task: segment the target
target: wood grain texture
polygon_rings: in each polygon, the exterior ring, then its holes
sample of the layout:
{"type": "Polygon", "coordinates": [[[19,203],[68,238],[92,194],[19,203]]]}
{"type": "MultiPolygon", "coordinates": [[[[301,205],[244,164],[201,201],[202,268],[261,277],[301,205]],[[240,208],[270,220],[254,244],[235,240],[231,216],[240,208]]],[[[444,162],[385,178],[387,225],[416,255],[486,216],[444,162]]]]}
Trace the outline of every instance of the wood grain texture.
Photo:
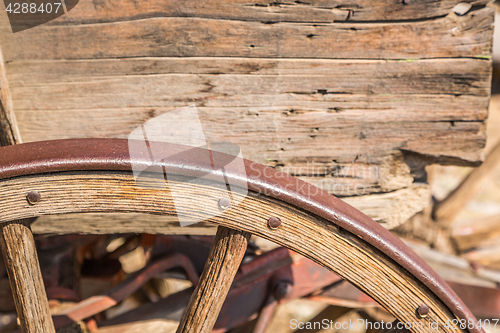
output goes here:
{"type": "Polygon", "coordinates": [[[34,234],[68,234],[72,233],[95,234],[130,233],[164,234],[173,235],[215,235],[217,227],[212,224],[202,222],[187,226],[181,228],[177,216],[159,216],[146,214],[134,213],[123,214],[123,213],[87,213],[83,214],[48,215],[40,217],[33,223],[31,227],[34,234]]]}
{"type": "Polygon", "coordinates": [[[45,332],[50,333],[55,331],[49,309],[47,297],[40,270],[33,236],[29,226],[31,219],[12,221],[6,225],[4,224],[0,229],[0,244],[9,277],[10,285],[13,292],[14,301],[20,321],[23,333],[36,333],[45,332]]]}
{"type": "MultiPolygon", "coordinates": [[[[182,182],[179,186],[187,186],[183,192],[191,199],[181,210],[190,216],[202,220],[209,216],[208,221],[225,227],[251,233],[287,247],[329,268],[361,289],[403,322],[424,321],[424,328],[426,322],[438,320],[442,322],[454,317],[448,309],[423,285],[417,280],[358,237],[336,227],[331,223],[278,201],[251,193],[237,206],[226,210],[221,215],[217,204],[218,200],[226,190],[225,186],[195,186],[182,182]],[[427,304],[431,310],[428,318],[420,319],[415,317],[415,309],[422,304],[427,304]],[[283,222],[279,230],[268,230],[267,219],[272,216],[279,216],[283,222]]],[[[1,181],[0,204],[0,221],[44,215],[83,212],[133,212],[171,215],[175,214],[172,196],[169,191],[136,186],[132,173],[120,173],[96,172],[87,174],[81,173],[68,173],[24,177],[1,181]],[[23,193],[26,188],[40,191],[42,199],[36,206],[30,207],[25,204],[23,193]]],[[[443,327],[440,327],[440,332],[453,332],[443,327]]],[[[426,329],[414,329],[414,332],[427,332],[426,329]]]]}
{"type": "MultiPolygon", "coordinates": [[[[180,226],[176,216],[160,216],[130,213],[126,214],[120,213],[86,213],[82,214],[48,215],[39,217],[31,226],[34,234],[68,234],[72,233],[95,234],[124,233],[135,233],[197,235],[214,235],[217,227],[213,224],[201,222],[184,227],[180,226]]],[[[393,229],[428,205],[430,198],[430,190],[428,185],[422,184],[414,184],[405,188],[388,193],[366,196],[354,196],[343,199],[349,204],[362,211],[387,229],[393,229]]]]}
{"type": "Polygon", "coordinates": [[[478,192],[488,179],[488,176],[500,166],[500,142],[491,150],[484,163],[479,167],[473,170],[459,186],[454,190],[444,199],[435,205],[433,214],[436,220],[443,225],[450,226],[453,222],[454,218],[468,202],[478,192]]]}
{"type": "MultiPolygon", "coordinates": [[[[405,159],[408,153],[418,156],[421,165],[435,163],[476,166],[482,162],[491,77],[491,50],[494,11],[485,0],[469,1],[474,7],[462,17],[452,11],[458,0],[425,0],[404,4],[399,0],[378,0],[367,2],[356,0],[319,0],[287,3],[233,0],[199,2],[154,0],[138,5],[130,0],[81,2],[65,16],[44,25],[12,35],[6,16],[0,19],[0,44],[4,47],[7,71],[19,125],[25,141],[67,138],[98,137],[123,138],[144,122],[171,110],[193,104],[197,107],[208,141],[228,141],[239,145],[248,159],[282,169],[339,196],[368,198],[372,194],[389,193],[409,188],[414,176],[405,159]]],[[[173,125],[172,131],[182,131],[183,126],[173,125]]],[[[404,212],[425,203],[421,200],[404,212]]]]}
{"type": "Polygon", "coordinates": [[[0,97],[0,146],[13,145],[11,144],[22,143],[22,141],[14,112],[10,90],[7,79],[3,57],[2,49],[0,49],[0,97]]]}
{"type": "Polygon", "coordinates": [[[404,242],[416,253],[422,258],[442,277],[447,281],[468,285],[490,288],[497,288],[498,283],[500,283],[500,274],[498,270],[489,269],[484,267],[480,267],[475,270],[472,269],[469,261],[451,254],[447,254],[410,241],[404,242]]]}
{"type": "Polygon", "coordinates": [[[250,233],[234,230],[224,227],[218,227],[217,232],[202,274],[200,280],[193,293],[177,329],[177,333],[208,333],[212,331],[228,292],[245,253],[250,233]]]}
{"type": "MultiPolygon", "coordinates": [[[[10,221],[0,225],[0,247],[3,257],[3,263],[8,274],[14,302],[22,329],[24,333],[55,332],[49,309],[47,296],[45,291],[34,240],[30,227],[31,219],[10,221]]],[[[0,84],[1,88],[0,99],[0,146],[13,145],[22,142],[17,124],[5,71],[2,51],[0,48],[0,84]]]]}
{"type": "Polygon", "coordinates": [[[466,251],[478,247],[482,244],[490,241],[500,236],[500,217],[499,213],[494,215],[475,220],[465,224],[463,223],[458,227],[452,228],[451,235],[459,251],[466,251]]]}
{"type": "Polygon", "coordinates": [[[188,104],[195,103],[208,140],[217,141],[228,140],[241,146],[250,159],[265,163],[267,159],[292,167],[302,162],[316,163],[310,156],[313,150],[317,159],[341,162],[352,161],[360,154],[359,161],[383,158],[402,149],[411,150],[425,155],[453,157],[462,164],[474,164],[482,160],[481,152],[485,142],[484,127],[489,97],[490,62],[478,59],[426,60],[409,62],[362,60],[310,60],[203,58],[161,58],[155,59],[28,62],[12,62],[8,68],[14,93],[13,98],[23,133],[28,141],[77,137],[125,137],[135,128],[148,119],[188,104]]]}
{"type": "Polygon", "coordinates": [[[43,25],[19,34],[6,33],[11,29],[5,17],[1,22],[0,42],[5,52],[4,57],[6,62],[18,60],[95,59],[130,57],[232,57],[361,59],[404,59],[474,57],[491,56],[491,49],[494,8],[486,7],[470,12],[462,17],[452,14],[432,20],[398,23],[347,23],[309,24],[284,22],[273,24],[257,22],[178,17],[156,18],[99,24],[48,26],[43,25]]]}
{"type": "Polygon", "coordinates": [[[328,23],[339,21],[400,21],[433,18],[447,15],[451,13],[455,5],[461,2],[469,3],[474,6],[480,6],[491,2],[483,0],[447,0],[437,1],[429,0],[416,2],[406,5],[396,0],[380,0],[367,2],[347,0],[316,0],[305,2],[275,2],[267,0],[256,0],[251,2],[244,0],[212,0],[201,2],[192,0],[186,1],[175,1],[153,0],[145,4],[139,5],[131,0],[124,1],[90,2],[81,2],[69,14],[50,24],[56,25],[100,23],[163,17],[189,17],[264,22],[268,23],[283,22],[328,23]]]}

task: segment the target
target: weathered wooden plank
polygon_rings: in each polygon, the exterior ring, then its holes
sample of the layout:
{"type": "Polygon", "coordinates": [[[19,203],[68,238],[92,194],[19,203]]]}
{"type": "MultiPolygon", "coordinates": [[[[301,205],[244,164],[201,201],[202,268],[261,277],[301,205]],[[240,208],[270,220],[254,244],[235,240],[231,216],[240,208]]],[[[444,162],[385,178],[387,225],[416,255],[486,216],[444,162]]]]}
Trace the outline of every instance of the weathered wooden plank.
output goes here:
{"type": "Polygon", "coordinates": [[[489,177],[500,165],[500,142],[498,142],[489,154],[483,164],[469,174],[457,188],[444,199],[435,205],[433,213],[436,220],[444,226],[450,226],[453,222],[456,216],[481,188],[489,178],[489,177]]]}
{"type": "Polygon", "coordinates": [[[189,18],[158,18],[102,24],[91,24],[63,26],[42,26],[12,35],[5,17],[2,23],[1,38],[0,42],[4,49],[6,61],[33,59],[72,59],[140,57],[185,57],[243,57],[300,58],[403,59],[473,57],[490,57],[491,49],[494,9],[489,6],[461,16],[451,15],[431,20],[414,21],[397,24],[391,23],[337,23],[323,24],[285,23],[270,24],[251,22],[189,18]]]}
{"type": "Polygon", "coordinates": [[[217,226],[207,223],[200,222],[189,226],[181,227],[176,216],[165,216],[149,215],[134,213],[129,214],[117,213],[104,214],[96,213],[89,213],[87,214],[75,214],[44,216],[37,219],[32,225],[32,229],[35,234],[68,234],[72,233],[93,234],[134,233],[165,234],[178,235],[188,234],[189,235],[215,235],[217,226]]]}
{"type": "Polygon", "coordinates": [[[492,1],[486,0],[429,0],[414,2],[406,4],[398,0],[381,0],[365,2],[358,0],[323,0],[278,2],[269,0],[239,0],[179,1],[154,0],[139,5],[131,0],[125,1],[81,2],[68,14],[48,24],[58,25],[63,24],[75,24],[134,20],[155,17],[189,17],[266,22],[301,22],[330,23],[338,21],[394,21],[423,19],[444,16],[452,12],[455,5],[462,2],[477,6],[484,5],[492,1]]]}
{"type": "Polygon", "coordinates": [[[2,50],[0,49],[0,122],[0,146],[4,146],[19,143],[23,142],[22,141],[14,112],[11,96],[6,74],[2,50]]]}
{"type": "MultiPolygon", "coordinates": [[[[263,163],[270,162],[287,165],[291,162],[324,161],[340,163],[365,162],[395,153],[402,149],[436,157],[454,157],[457,164],[474,165],[482,161],[481,150],[485,142],[484,123],[480,121],[428,121],[423,117],[406,120],[395,104],[391,118],[384,110],[359,109],[339,112],[326,109],[312,110],[308,109],[264,107],[241,109],[230,107],[197,108],[208,141],[228,141],[239,145],[247,158],[263,163]],[[377,115],[377,111],[388,116],[377,115]]],[[[74,110],[67,112],[18,111],[21,126],[27,141],[57,138],[99,136],[124,138],[137,126],[154,116],[173,109],[162,109],[152,106],[146,109],[115,109],[74,110]]],[[[171,124],[172,130],[182,132],[184,123],[171,124]]]]}
{"type": "Polygon", "coordinates": [[[424,184],[415,183],[407,188],[385,194],[349,197],[343,198],[344,201],[359,209],[379,223],[387,229],[393,229],[406,221],[414,215],[419,212],[429,205],[431,198],[429,185],[424,184]]]}
{"type": "Polygon", "coordinates": [[[125,80],[124,76],[171,74],[213,74],[294,76],[301,78],[329,76],[346,90],[354,91],[353,82],[364,87],[363,93],[377,93],[371,89],[379,89],[387,93],[416,92],[414,91],[437,93],[435,89],[439,89],[439,93],[486,95],[489,91],[489,84],[491,73],[491,62],[485,59],[431,59],[409,60],[366,60],[344,59],[291,59],[207,57],[142,57],[140,58],[73,60],[15,60],[6,64],[11,86],[38,85],[50,83],[70,83],[118,79],[125,80]],[[375,82],[382,87],[369,87],[375,82]]]}
{"type": "Polygon", "coordinates": [[[307,155],[309,162],[315,162],[310,153],[310,148],[321,147],[325,154],[316,158],[334,156],[337,162],[352,160],[356,158],[377,158],[400,149],[414,150],[421,154],[453,157],[475,163],[481,160],[481,150],[484,145],[483,123],[487,115],[490,61],[468,59],[426,60],[412,62],[323,60],[224,59],[162,58],[158,59],[119,60],[11,62],[8,67],[14,91],[14,101],[26,141],[91,136],[125,137],[137,126],[149,119],[177,107],[196,103],[208,137],[215,141],[232,140],[246,150],[247,156],[262,163],[271,160],[279,164],[301,163],[307,155]],[[233,73],[229,75],[206,74],[215,71],[233,73]],[[435,139],[438,135],[443,144],[436,146],[435,139]]]}
{"type": "Polygon", "coordinates": [[[500,217],[499,213],[494,215],[485,217],[477,220],[471,221],[466,224],[461,224],[460,226],[453,228],[451,236],[455,243],[457,248],[461,251],[469,250],[495,238],[500,236],[500,217]]]}
{"type": "MultiPolygon", "coordinates": [[[[145,233],[201,235],[214,235],[216,228],[210,223],[199,223],[185,227],[180,227],[177,218],[173,216],[160,216],[140,214],[133,214],[113,213],[109,214],[95,213],[87,213],[85,214],[76,214],[45,216],[41,216],[32,225],[33,232],[37,234],[68,234],[73,233],[96,234],[123,233],[145,233]]],[[[344,200],[380,223],[387,229],[391,229],[405,222],[408,218],[417,213],[427,206],[430,200],[430,190],[427,184],[414,184],[408,187],[392,192],[373,196],[369,195],[344,198],[344,200]]]]}
{"type": "MultiPolygon", "coordinates": [[[[176,91],[195,92],[205,92],[207,96],[221,95],[285,93],[312,94],[320,92],[324,94],[439,94],[489,96],[490,90],[491,62],[483,59],[428,59],[416,61],[358,60],[276,59],[221,58],[143,58],[139,59],[123,59],[71,61],[13,61],[7,65],[11,87],[17,91],[17,96],[29,93],[27,101],[35,97],[37,101],[53,91],[63,91],[67,93],[68,88],[76,89],[74,98],[96,90],[106,92],[110,89],[125,89],[124,93],[131,94],[135,87],[149,85],[152,92],[158,93],[160,88],[164,90],[162,95],[176,91]],[[38,93],[22,90],[26,87],[36,87],[38,93]]],[[[198,94],[193,94],[190,98],[196,98],[198,94]]]]}
{"type": "Polygon", "coordinates": [[[471,269],[470,261],[457,257],[456,255],[446,254],[416,243],[409,241],[405,241],[407,245],[421,257],[442,277],[447,281],[470,285],[494,288],[500,283],[500,272],[482,267],[479,268],[475,271],[471,269]]]}

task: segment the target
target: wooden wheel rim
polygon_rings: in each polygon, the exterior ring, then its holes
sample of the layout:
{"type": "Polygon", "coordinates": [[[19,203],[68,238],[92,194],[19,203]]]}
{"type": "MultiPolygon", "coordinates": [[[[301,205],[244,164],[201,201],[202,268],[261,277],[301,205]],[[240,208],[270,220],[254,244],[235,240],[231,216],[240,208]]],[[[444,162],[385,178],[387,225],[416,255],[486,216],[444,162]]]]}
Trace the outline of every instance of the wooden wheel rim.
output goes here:
{"type": "MultiPolygon", "coordinates": [[[[459,315],[456,308],[450,308],[444,299],[424,285],[418,278],[371,244],[343,228],[339,228],[335,223],[289,203],[251,191],[239,205],[231,207],[221,213],[214,198],[221,197],[225,190],[224,186],[212,184],[201,188],[178,180],[177,185],[184,188],[196,205],[189,207],[194,214],[217,215],[208,221],[222,226],[255,234],[298,252],[335,272],[361,289],[403,322],[422,323],[422,327],[414,326],[409,329],[414,332],[429,332],[429,322],[439,321],[439,332],[457,331],[443,326],[455,317],[450,309],[459,315]],[[268,229],[267,220],[271,217],[278,217],[284,222],[275,230],[268,229]],[[415,313],[420,305],[429,305],[430,311],[426,318],[418,318],[415,313]]],[[[130,171],[111,170],[99,171],[58,172],[16,176],[3,179],[0,183],[0,222],[4,222],[43,215],[85,212],[133,212],[170,215],[175,214],[174,204],[168,189],[159,189],[138,187],[130,171]],[[27,203],[26,196],[31,190],[41,194],[41,200],[35,205],[27,203]]],[[[482,332],[471,328],[471,332],[482,332]]]]}

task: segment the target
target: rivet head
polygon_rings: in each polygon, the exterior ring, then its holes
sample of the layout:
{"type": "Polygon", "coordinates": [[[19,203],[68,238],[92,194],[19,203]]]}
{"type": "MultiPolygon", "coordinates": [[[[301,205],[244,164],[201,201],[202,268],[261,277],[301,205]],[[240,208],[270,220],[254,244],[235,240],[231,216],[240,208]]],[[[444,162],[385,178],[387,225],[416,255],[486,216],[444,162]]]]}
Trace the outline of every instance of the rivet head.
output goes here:
{"type": "Polygon", "coordinates": [[[408,5],[409,4],[411,0],[402,0],[402,3],[406,5],[408,5]]]}
{"type": "Polygon", "coordinates": [[[277,217],[271,217],[270,219],[269,217],[267,224],[270,229],[274,230],[278,229],[281,224],[281,220],[277,217]]]}
{"type": "Polygon", "coordinates": [[[429,308],[427,305],[421,305],[417,310],[418,317],[423,318],[427,317],[428,314],[430,309],[429,308]]]}
{"type": "Polygon", "coordinates": [[[228,198],[222,198],[218,201],[218,205],[219,209],[224,210],[230,207],[231,202],[230,201],[228,198]]]}
{"type": "Polygon", "coordinates": [[[280,281],[276,283],[274,290],[274,294],[275,298],[279,301],[283,299],[287,298],[291,296],[293,292],[293,286],[291,282],[287,281],[280,281]]]}
{"type": "Polygon", "coordinates": [[[27,194],[26,198],[29,204],[34,205],[40,201],[41,199],[41,197],[39,193],[35,191],[32,191],[27,194]]]}

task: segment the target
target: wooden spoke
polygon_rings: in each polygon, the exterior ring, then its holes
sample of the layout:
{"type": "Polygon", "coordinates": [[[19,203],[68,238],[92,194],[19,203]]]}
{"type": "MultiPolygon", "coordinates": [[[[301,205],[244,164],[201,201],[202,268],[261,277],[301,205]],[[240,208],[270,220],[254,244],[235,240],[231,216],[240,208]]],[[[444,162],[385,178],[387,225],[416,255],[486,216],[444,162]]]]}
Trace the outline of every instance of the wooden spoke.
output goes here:
{"type": "Polygon", "coordinates": [[[48,304],[47,297],[42,278],[33,236],[29,226],[31,220],[27,219],[12,222],[2,226],[0,229],[0,244],[9,278],[15,304],[20,321],[23,333],[50,333],[55,331],[48,304]]]}
{"type": "Polygon", "coordinates": [[[177,333],[199,333],[211,332],[231,285],[246,250],[250,233],[234,230],[224,227],[218,227],[216,236],[199,282],[192,296],[177,330],[177,333]]]}

